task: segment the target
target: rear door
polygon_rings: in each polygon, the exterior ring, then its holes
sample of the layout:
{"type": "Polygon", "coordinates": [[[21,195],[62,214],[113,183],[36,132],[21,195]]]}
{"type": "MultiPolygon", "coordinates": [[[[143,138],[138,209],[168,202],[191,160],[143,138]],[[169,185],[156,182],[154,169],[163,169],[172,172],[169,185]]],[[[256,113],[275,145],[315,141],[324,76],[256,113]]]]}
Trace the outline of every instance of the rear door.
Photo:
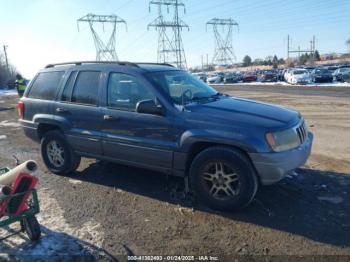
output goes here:
{"type": "Polygon", "coordinates": [[[99,99],[101,80],[101,71],[72,71],[60,96],[60,98],[55,105],[54,110],[57,116],[65,120],[69,126],[65,133],[66,136],[69,143],[74,149],[76,151],[88,156],[97,156],[102,155],[101,138],[101,110],[99,106],[99,99]]]}

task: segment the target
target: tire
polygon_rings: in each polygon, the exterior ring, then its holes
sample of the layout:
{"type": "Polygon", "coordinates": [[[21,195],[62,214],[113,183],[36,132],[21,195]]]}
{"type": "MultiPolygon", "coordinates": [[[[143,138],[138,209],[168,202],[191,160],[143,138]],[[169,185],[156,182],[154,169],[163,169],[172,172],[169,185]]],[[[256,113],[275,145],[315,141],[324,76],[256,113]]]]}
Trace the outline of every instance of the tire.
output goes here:
{"type": "Polygon", "coordinates": [[[24,230],[27,234],[29,239],[33,241],[36,241],[40,239],[41,233],[40,225],[35,216],[33,216],[35,215],[24,218],[21,222],[21,226],[22,225],[24,230]]]}
{"type": "Polygon", "coordinates": [[[240,209],[246,206],[253,200],[258,188],[258,180],[254,169],[249,159],[242,153],[235,149],[227,147],[211,147],[203,151],[196,156],[191,165],[189,174],[190,178],[191,187],[200,202],[214,209],[221,210],[227,210],[231,211],[240,209]],[[217,182],[209,181],[213,179],[217,182]],[[216,170],[220,169],[218,173],[216,170]]]}
{"type": "Polygon", "coordinates": [[[73,152],[69,145],[66,141],[63,135],[60,131],[54,130],[55,131],[50,131],[46,133],[43,137],[41,141],[41,152],[42,158],[46,166],[52,173],[60,175],[65,175],[74,172],[78,167],[80,163],[81,158],[73,152]],[[60,157],[52,156],[52,152],[58,149],[60,157]],[[56,149],[54,148],[56,143],[56,149]]]}

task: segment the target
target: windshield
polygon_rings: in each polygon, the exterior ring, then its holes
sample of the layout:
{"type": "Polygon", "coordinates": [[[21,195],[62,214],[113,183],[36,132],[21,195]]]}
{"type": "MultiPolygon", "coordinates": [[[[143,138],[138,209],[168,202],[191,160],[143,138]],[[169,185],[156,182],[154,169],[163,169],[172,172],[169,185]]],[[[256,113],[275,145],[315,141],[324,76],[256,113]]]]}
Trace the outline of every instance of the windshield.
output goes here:
{"type": "Polygon", "coordinates": [[[204,101],[217,95],[218,93],[217,91],[191,75],[184,71],[165,71],[163,72],[159,72],[151,73],[147,74],[148,79],[155,85],[165,91],[169,96],[175,104],[182,105],[195,101],[204,101]]]}

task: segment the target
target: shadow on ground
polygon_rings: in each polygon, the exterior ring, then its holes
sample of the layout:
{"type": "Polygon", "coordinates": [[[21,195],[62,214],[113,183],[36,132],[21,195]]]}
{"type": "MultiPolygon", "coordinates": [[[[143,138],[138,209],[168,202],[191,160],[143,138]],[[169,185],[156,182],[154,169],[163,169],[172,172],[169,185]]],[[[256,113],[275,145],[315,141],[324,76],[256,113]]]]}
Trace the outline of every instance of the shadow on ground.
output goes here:
{"type": "Polygon", "coordinates": [[[103,164],[93,163],[87,168],[73,177],[79,180],[114,188],[166,202],[194,208],[209,213],[213,213],[232,220],[250,223],[302,236],[312,240],[338,246],[350,246],[350,239],[347,233],[350,229],[350,176],[344,174],[307,169],[299,169],[289,175],[277,184],[260,188],[253,202],[244,210],[237,212],[219,212],[211,210],[192,201],[184,195],[184,184],[182,178],[170,177],[150,171],[112,164],[103,164]]]}

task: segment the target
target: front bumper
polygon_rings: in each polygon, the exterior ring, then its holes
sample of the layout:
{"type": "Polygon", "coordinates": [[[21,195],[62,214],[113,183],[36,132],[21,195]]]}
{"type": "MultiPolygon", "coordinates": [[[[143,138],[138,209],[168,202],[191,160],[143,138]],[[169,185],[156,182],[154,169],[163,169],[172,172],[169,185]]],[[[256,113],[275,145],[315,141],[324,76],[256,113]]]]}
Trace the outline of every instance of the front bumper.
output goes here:
{"type": "Polygon", "coordinates": [[[305,164],[311,152],[312,145],[313,139],[313,134],[309,131],[308,137],[303,144],[296,148],[284,152],[272,153],[250,153],[249,155],[255,167],[260,178],[260,180],[263,185],[267,185],[275,183],[284,178],[287,173],[292,170],[305,164]]]}

